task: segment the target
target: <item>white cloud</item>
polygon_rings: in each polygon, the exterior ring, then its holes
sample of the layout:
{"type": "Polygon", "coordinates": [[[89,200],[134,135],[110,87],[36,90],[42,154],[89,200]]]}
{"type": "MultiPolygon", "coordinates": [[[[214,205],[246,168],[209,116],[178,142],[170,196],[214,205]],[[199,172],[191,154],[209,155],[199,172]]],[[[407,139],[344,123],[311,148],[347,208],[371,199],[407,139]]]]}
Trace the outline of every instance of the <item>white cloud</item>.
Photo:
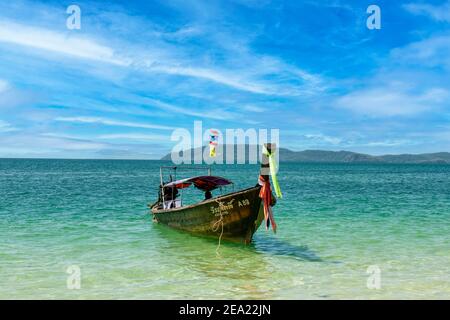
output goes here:
{"type": "Polygon", "coordinates": [[[339,145],[342,141],[342,139],[321,134],[305,134],[304,137],[306,137],[308,139],[318,142],[324,142],[328,144],[337,145],[339,145]]]}
{"type": "Polygon", "coordinates": [[[353,92],[338,99],[336,103],[337,107],[347,109],[356,113],[372,117],[397,116],[404,116],[417,114],[437,107],[449,97],[449,91],[439,88],[428,89],[421,93],[415,93],[403,91],[399,88],[387,88],[374,88],[353,92]]]}
{"type": "Polygon", "coordinates": [[[0,137],[0,153],[5,154],[25,155],[41,153],[45,151],[70,150],[76,151],[91,150],[97,150],[106,147],[106,144],[94,142],[86,140],[74,139],[69,139],[55,136],[51,136],[19,134],[19,135],[0,137]]]}
{"type": "MultiPolygon", "coordinates": [[[[253,55],[247,47],[239,48],[239,52],[231,52],[220,64],[219,68],[215,62],[204,64],[211,59],[206,55],[197,56],[187,47],[155,39],[152,45],[143,46],[131,42],[127,39],[110,39],[107,43],[116,43],[115,47],[103,45],[101,40],[74,35],[69,32],[57,32],[44,28],[21,24],[5,20],[0,20],[0,42],[10,43],[82,59],[97,61],[119,66],[126,66],[142,72],[159,73],[189,77],[212,82],[239,90],[257,94],[291,96],[310,94],[324,89],[322,79],[318,76],[304,71],[292,65],[288,65],[274,57],[253,55]],[[235,60],[235,54],[239,55],[239,60],[235,60]]],[[[186,31],[192,31],[194,26],[186,31]]]]}
{"type": "Polygon", "coordinates": [[[416,143],[410,140],[402,139],[397,140],[393,140],[387,139],[389,140],[377,141],[369,142],[365,144],[365,146],[372,147],[392,147],[409,145],[413,145],[416,143]]]}
{"type": "Polygon", "coordinates": [[[450,22],[450,1],[449,1],[439,6],[436,6],[428,4],[422,3],[414,3],[404,4],[404,8],[411,13],[417,15],[424,15],[428,16],[437,21],[443,21],[450,22]]]}
{"type": "Polygon", "coordinates": [[[215,70],[203,68],[196,68],[177,66],[158,66],[154,67],[151,67],[150,70],[175,75],[187,76],[192,77],[208,80],[231,87],[244,91],[260,94],[277,94],[273,90],[262,84],[260,84],[246,80],[240,78],[232,75],[226,74],[226,72],[222,71],[215,70]]]}
{"type": "Polygon", "coordinates": [[[374,77],[368,81],[366,88],[354,91],[337,99],[334,105],[339,108],[350,110],[361,115],[372,117],[411,116],[427,112],[434,112],[442,109],[448,102],[450,95],[449,89],[441,86],[448,81],[448,73],[442,72],[441,68],[450,68],[450,34],[446,33],[411,43],[405,46],[393,49],[385,64],[376,72],[374,77]]]}
{"type": "Polygon", "coordinates": [[[112,158],[129,159],[155,159],[159,158],[166,153],[165,148],[161,148],[158,144],[150,143],[152,141],[144,141],[141,143],[111,143],[108,141],[99,142],[84,138],[70,136],[65,134],[59,135],[56,133],[21,133],[14,135],[0,135],[0,157],[34,157],[57,158],[93,158],[108,159],[112,158]]]}
{"type": "Polygon", "coordinates": [[[98,139],[101,140],[125,140],[148,141],[161,141],[165,142],[169,139],[170,141],[170,135],[147,134],[137,133],[127,133],[105,134],[95,136],[83,137],[64,134],[49,132],[45,133],[41,133],[40,136],[72,140],[83,141],[89,141],[98,139]]]}
{"type": "MultiPolygon", "coordinates": [[[[143,71],[164,73],[165,74],[189,77],[211,81],[223,85],[239,90],[257,94],[285,96],[294,96],[312,94],[325,90],[324,80],[318,75],[309,73],[294,66],[286,64],[278,59],[273,57],[252,55],[247,48],[242,52],[230,53],[230,57],[220,62],[221,67],[202,67],[202,62],[192,58],[187,52],[179,53],[185,58],[172,59],[169,54],[161,55],[158,60],[153,57],[149,60],[141,57],[133,59],[132,65],[143,71]],[[232,56],[234,54],[238,55],[241,61],[236,62],[232,56]],[[196,68],[191,66],[196,64],[196,68]]],[[[148,52],[144,51],[142,56],[153,56],[148,52]]],[[[173,52],[180,49],[173,48],[173,52]]],[[[206,56],[203,60],[209,60],[206,56]]]]}
{"type": "Polygon", "coordinates": [[[257,113],[261,113],[266,111],[267,110],[263,108],[258,106],[252,105],[245,105],[240,108],[243,109],[245,111],[257,113]]]}
{"type": "Polygon", "coordinates": [[[170,104],[157,100],[149,98],[143,98],[142,101],[149,104],[154,107],[156,107],[167,112],[171,112],[175,115],[179,115],[182,114],[202,118],[208,118],[218,120],[228,120],[232,119],[236,117],[236,115],[223,109],[217,109],[206,111],[194,111],[193,108],[187,107],[183,107],[177,106],[170,104]]]}
{"type": "Polygon", "coordinates": [[[80,123],[99,124],[113,126],[133,127],[135,128],[156,129],[169,130],[173,130],[174,127],[159,125],[143,123],[132,122],[122,121],[104,118],[98,117],[58,117],[53,120],[57,121],[66,122],[80,123]]]}
{"type": "Polygon", "coordinates": [[[393,58],[397,59],[397,61],[404,62],[420,63],[421,65],[431,67],[444,67],[450,70],[450,34],[435,36],[420,41],[414,42],[404,47],[395,49],[391,53],[393,58]]]}
{"type": "Polygon", "coordinates": [[[100,135],[96,137],[97,139],[108,140],[122,140],[122,139],[126,140],[147,141],[159,141],[166,142],[169,138],[170,140],[170,136],[160,135],[141,134],[139,133],[121,133],[117,134],[110,134],[100,135]]]}
{"type": "Polygon", "coordinates": [[[10,86],[8,82],[4,80],[0,79],[0,94],[8,90],[9,90],[10,86]]]}
{"type": "Polygon", "coordinates": [[[5,42],[49,51],[74,57],[104,62],[116,65],[125,66],[131,63],[125,59],[117,57],[113,49],[86,38],[60,33],[37,27],[33,27],[6,21],[0,21],[0,42],[5,42]]]}
{"type": "Polygon", "coordinates": [[[9,123],[2,120],[0,120],[0,133],[8,132],[17,131],[18,129],[14,127],[10,124],[9,123]]]}

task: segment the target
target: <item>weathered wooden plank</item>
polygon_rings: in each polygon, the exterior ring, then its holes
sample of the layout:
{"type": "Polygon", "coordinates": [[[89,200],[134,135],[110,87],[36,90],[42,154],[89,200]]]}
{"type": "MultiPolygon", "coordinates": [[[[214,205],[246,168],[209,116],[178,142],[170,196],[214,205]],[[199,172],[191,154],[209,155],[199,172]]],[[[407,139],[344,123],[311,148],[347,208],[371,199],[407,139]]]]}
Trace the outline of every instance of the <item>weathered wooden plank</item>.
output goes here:
{"type": "Polygon", "coordinates": [[[250,243],[254,234],[261,223],[262,219],[261,200],[259,197],[260,186],[251,188],[214,198],[189,206],[164,210],[156,208],[151,208],[155,221],[169,226],[173,228],[197,234],[215,237],[219,237],[222,233],[222,239],[237,242],[250,243]],[[222,222],[223,224],[223,235],[222,232],[222,222]]]}

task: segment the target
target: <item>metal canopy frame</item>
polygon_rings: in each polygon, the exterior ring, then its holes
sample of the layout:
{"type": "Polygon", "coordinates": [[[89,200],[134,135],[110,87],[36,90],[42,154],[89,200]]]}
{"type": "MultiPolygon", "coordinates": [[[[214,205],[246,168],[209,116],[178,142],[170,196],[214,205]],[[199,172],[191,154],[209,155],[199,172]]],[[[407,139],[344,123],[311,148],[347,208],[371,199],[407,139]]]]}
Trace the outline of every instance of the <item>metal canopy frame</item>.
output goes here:
{"type": "MultiPolygon", "coordinates": [[[[162,199],[163,203],[162,204],[164,209],[165,198],[164,197],[164,182],[163,173],[164,169],[166,169],[173,170],[174,174],[173,181],[177,181],[177,171],[178,169],[185,170],[185,169],[190,170],[207,170],[208,172],[208,176],[211,176],[211,167],[209,166],[192,166],[188,165],[190,166],[161,166],[160,169],[160,188],[162,188],[162,199]]],[[[182,201],[183,195],[183,189],[181,189],[180,202],[182,207],[183,203],[182,201]]],[[[173,197],[173,187],[172,189],[172,199],[173,197]]]]}

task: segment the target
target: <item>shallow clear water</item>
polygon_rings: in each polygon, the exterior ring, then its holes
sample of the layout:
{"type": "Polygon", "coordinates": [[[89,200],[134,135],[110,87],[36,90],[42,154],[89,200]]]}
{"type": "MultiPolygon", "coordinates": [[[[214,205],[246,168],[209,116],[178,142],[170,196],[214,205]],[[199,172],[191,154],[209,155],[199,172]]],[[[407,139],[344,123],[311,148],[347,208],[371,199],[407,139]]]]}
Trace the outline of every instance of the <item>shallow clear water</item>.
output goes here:
{"type": "MultiPolygon", "coordinates": [[[[274,209],[279,230],[276,235],[261,228],[256,234],[252,245],[245,246],[223,243],[216,256],[217,241],[192,236],[152,223],[146,204],[155,200],[161,162],[152,161],[62,160],[4,160],[0,161],[0,298],[35,299],[39,298],[88,299],[178,299],[187,298],[210,299],[331,299],[335,298],[402,299],[450,299],[450,165],[354,165],[332,164],[282,164],[279,177],[284,197],[274,209]],[[81,290],[67,289],[67,268],[72,265],[80,266],[81,274],[81,290]],[[376,265],[380,269],[381,289],[367,288],[368,267],[376,265]]],[[[212,172],[235,180],[236,188],[252,186],[256,183],[258,168],[254,166],[218,166],[212,172]]]]}

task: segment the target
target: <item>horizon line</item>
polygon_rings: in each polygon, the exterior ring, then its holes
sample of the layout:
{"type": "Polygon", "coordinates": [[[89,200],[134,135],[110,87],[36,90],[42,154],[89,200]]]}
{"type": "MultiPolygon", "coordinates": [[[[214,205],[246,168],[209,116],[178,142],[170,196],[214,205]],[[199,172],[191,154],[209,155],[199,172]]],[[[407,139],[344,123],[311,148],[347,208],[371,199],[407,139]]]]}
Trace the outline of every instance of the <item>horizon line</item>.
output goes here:
{"type": "MultiPolygon", "coordinates": [[[[138,161],[162,161],[166,162],[171,160],[163,160],[163,158],[169,155],[174,152],[169,152],[157,158],[99,158],[81,157],[77,158],[63,157],[42,157],[38,156],[34,157],[32,156],[28,157],[18,156],[0,156],[0,160],[6,159],[27,160],[33,160],[31,159],[40,160],[116,160],[131,161],[129,160],[138,161]]],[[[429,155],[443,153],[450,153],[450,151],[442,151],[419,153],[391,153],[375,155],[367,153],[355,152],[354,151],[342,150],[334,151],[336,150],[310,149],[306,149],[298,151],[286,148],[279,148],[293,152],[316,151],[337,153],[342,152],[346,152],[374,157],[392,156],[413,155],[417,156],[420,155],[429,155]]],[[[192,148],[190,149],[182,150],[181,152],[191,151],[198,148],[192,148]]],[[[208,146],[203,146],[200,148],[207,147],[208,146]]],[[[255,145],[258,147],[260,145],[255,145]]]]}

